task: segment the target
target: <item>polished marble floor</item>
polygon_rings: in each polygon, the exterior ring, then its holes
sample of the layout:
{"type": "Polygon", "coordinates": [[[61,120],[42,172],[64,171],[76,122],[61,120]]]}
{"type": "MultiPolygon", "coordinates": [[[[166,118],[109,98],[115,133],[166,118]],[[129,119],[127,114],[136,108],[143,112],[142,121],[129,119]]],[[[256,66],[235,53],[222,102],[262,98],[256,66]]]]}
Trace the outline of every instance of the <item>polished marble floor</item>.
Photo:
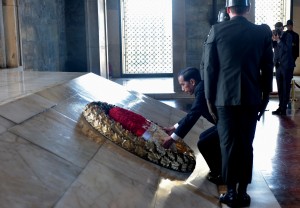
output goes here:
{"type": "MultiPolygon", "coordinates": [[[[91,207],[149,207],[153,208],[172,207],[197,207],[204,208],[223,207],[218,201],[219,193],[225,191],[223,186],[218,187],[206,180],[205,176],[209,170],[203,158],[197,149],[196,144],[199,133],[210,126],[205,120],[200,119],[186,137],[185,142],[195,151],[197,164],[195,170],[191,174],[175,172],[148,162],[130,153],[111,142],[90,127],[81,115],[84,106],[91,101],[100,100],[130,109],[163,126],[174,125],[185,113],[186,108],[190,103],[190,99],[166,100],[159,101],[139,92],[134,91],[91,73],[85,74],[80,73],[36,72],[8,71],[0,71],[0,176],[0,203],[3,208],[28,207],[82,208],[91,207]],[[92,140],[95,136],[100,138],[100,142],[95,144],[92,140]]],[[[273,116],[270,111],[276,108],[277,102],[275,97],[270,103],[266,114],[258,125],[254,146],[255,154],[253,181],[249,188],[249,193],[252,197],[251,208],[257,208],[296,207],[299,203],[298,188],[299,174],[299,151],[296,151],[299,146],[299,133],[297,125],[298,105],[297,101],[293,102],[287,116],[283,117],[273,116]]]]}
{"type": "MultiPolygon", "coordinates": [[[[291,101],[287,112],[287,116],[275,116],[270,113],[278,107],[277,87],[275,77],[273,83],[273,92],[266,112],[262,120],[258,122],[256,136],[254,141],[255,165],[259,172],[278,201],[281,207],[288,208],[298,208],[300,203],[300,189],[298,185],[300,178],[300,156],[299,151],[300,137],[299,133],[300,89],[300,76],[294,76],[291,94],[291,101]]],[[[181,99],[182,95],[178,97],[171,91],[168,88],[163,92],[165,96],[161,97],[161,94],[155,94],[155,89],[149,95],[157,98],[162,102],[175,108],[187,111],[191,106],[193,99],[189,98],[181,99]]],[[[143,91],[143,88],[139,88],[138,81],[136,80],[132,81],[129,79],[116,79],[117,83],[122,84],[122,83],[130,90],[135,89],[143,93],[147,94],[152,85],[158,85],[159,79],[152,78],[154,79],[145,80],[141,83],[147,83],[148,87],[147,91],[143,91]]],[[[219,187],[221,192],[224,187],[219,187]]]]}

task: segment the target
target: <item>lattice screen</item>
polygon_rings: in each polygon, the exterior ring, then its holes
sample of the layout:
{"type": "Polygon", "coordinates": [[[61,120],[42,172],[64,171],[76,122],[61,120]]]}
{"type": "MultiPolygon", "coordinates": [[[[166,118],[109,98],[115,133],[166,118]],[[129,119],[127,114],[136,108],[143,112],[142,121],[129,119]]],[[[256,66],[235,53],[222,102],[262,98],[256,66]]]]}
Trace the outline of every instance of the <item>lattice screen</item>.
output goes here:
{"type": "Polygon", "coordinates": [[[173,73],[173,60],[172,37],[172,0],[122,0],[123,8],[122,36],[123,38],[123,74],[150,74],[173,73]]]}
{"type": "Polygon", "coordinates": [[[285,25],[287,18],[287,10],[290,8],[287,8],[287,0],[256,0],[255,3],[255,22],[256,24],[260,24],[264,23],[269,25],[271,29],[274,29],[274,26],[276,22],[281,22],[285,25]]]}

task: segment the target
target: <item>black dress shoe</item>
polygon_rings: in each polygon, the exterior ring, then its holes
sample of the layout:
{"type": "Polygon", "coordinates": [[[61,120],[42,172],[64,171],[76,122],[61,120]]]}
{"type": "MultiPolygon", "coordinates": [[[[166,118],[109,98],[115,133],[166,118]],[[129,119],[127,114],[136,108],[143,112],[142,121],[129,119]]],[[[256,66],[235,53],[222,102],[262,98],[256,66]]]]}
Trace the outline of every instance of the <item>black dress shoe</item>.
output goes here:
{"type": "Polygon", "coordinates": [[[277,110],[273,111],[272,112],[273,115],[281,115],[281,111],[279,107],[277,110]]]}
{"type": "Polygon", "coordinates": [[[272,111],[272,114],[275,115],[286,115],[286,110],[281,110],[279,107],[276,111],[272,111]]]}
{"type": "Polygon", "coordinates": [[[237,195],[237,193],[233,191],[225,193],[224,193],[220,195],[219,200],[220,202],[225,204],[229,207],[235,208],[239,207],[237,195]]]}
{"type": "Polygon", "coordinates": [[[247,193],[243,193],[243,194],[238,193],[237,198],[239,208],[240,207],[249,207],[251,202],[251,198],[250,197],[247,193]]]}
{"type": "Polygon", "coordinates": [[[208,180],[213,183],[217,185],[224,185],[224,183],[222,179],[221,175],[216,174],[216,175],[211,174],[211,171],[207,176],[207,180],[208,180]]]}
{"type": "Polygon", "coordinates": [[[279,115],[286,115],[286,110],[281,110],[281,114],[279,115]]]}

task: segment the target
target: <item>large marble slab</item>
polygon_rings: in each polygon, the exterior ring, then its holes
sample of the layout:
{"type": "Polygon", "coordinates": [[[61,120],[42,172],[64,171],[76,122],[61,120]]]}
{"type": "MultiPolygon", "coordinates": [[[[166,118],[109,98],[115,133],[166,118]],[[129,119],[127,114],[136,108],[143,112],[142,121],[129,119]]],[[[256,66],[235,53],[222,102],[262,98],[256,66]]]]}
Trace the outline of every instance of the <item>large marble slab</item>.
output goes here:
{"type": "MultiPolygon", "coordinates": [[[[185,142],[195,151],[196,159],[196,169],[191,173],[182,173],[167,169],[133,155],[105,138],[90,126],[81,115],[84,106],[91,101],[104,101],[132,110],[161,125],[166,126],[172,125],[186,114],[183,112],[135,91],[129,91],[120,85],[91,73],[78,75],[74,74],[55,73],[48,83],[46,78],[51,73],[34,73],[18,72],[15,77],[9,74],[4,84],[0,85],[0,94],[5,95],[0,102],[0,164],[1,171],[0,176],[0,206],[14,208],[48,207],[63,208],[67,207],[77,208],[96,207],[149,207],[153,208],[174,207],[223,207],[218,201],[219,192],[224,191],[224,187],[218,187],[206,180],[205,176],[209,170],[202,156],[197,149],[196,144],[200,133],[211,125],[204,120],[200,119],[187,136],[185,142]]],[[[250,193],[253,197],[251,207],[267,208],[271,207],[275,208],[279,207],[278,203],[261,176],[259,171],[255,170],[254,179],[249,188],[250,193]]]]}
{"type": "Polygon", "coordinates": [[[11,121],[10,121],[0,116],[0,134],[4,133],[6,131],[11,127],[14,125],[16,125],[11,121]]]}
{"type": "Polygon", "coordinates": [[[0,135],[0,165],[1,169],[0,174],[0,188],[1,192],[0,197],[1,208],[32,207],[51,207],[59,199],[78,176],[81,171],[80,168],[61,158],[31,143],[20,137],[8,132],[0,135]]]}
{"type": "MultiPolygon", "coordinates": [[[[187,203],[191,208],[200,204],[204,207],[219,207],[216,187],[213,187],[213,191],[201,191],[201,186],[198,187],[190,183],[186,183],[184,179],[188,178],[189,174],[175,174],[171,171],[168,171],[172,174],[162,176],[161,170],[162,168],[152,163],[148,163],[134,155],[130,154],[112,143],[107,143],[101,147],[96,155],[94,160],[90,162],[78,179],[67,192],[55,207],[67,207],[82,208],[87,206],[98,207],[186,207],[187,203]]],[[[209,187],[210,183],[205,185],[209,187]]]]}
{"type": "Polygon", "coordinates": [[[8,119],[9,120],[19,124],[20,123],[56,105],[56,104],[38,95],[34,94],[26,96],[22,99],[19,99],[0,106],[0,115],[8,119]]]}
{"type": "Polygon", "coordinates": [[[17,135],[21,136],[31,142],[53,153],[78,166],[82,168],[86,166],[88,162],[93,156],[97,151],[100,145],[95,143],[90,140],[76,128],[78,123],[68,118],[56,111],[51,109],[41,114],[40,114],[21,124],[13,127],[8,130],[17,135]]]}

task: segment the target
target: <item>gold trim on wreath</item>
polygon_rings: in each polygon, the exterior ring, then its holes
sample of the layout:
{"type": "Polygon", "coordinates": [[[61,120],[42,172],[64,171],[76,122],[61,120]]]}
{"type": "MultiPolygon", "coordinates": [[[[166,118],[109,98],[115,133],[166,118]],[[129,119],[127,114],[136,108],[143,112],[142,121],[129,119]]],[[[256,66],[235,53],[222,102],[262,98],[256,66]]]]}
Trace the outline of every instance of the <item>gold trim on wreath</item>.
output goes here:
{"type": "Polygon", "coordinates": [[[83,111],[83,115],[90,125],[107,138],[111,141],[120,146],[126,150],[142,158],[152,162],[163,167],[182,172],[191,172],[194,170],[196,162],[195,161],[195,157],[193,151],[185,144],[183,140],[176,141],[175,148],[167,149],[163,148],[161,144],[163,142],[156,139],[163,131],[161,127],[152,122],[148,130],[152,138],[148,140],[137,136],[122,127],[122,125],[110,118],[107,114],[107,109],[105,109],[105,105],[113,106],[109,104],[105,103],[98,101],[100,102],[92,102],[86,105],[83,111]]]}

